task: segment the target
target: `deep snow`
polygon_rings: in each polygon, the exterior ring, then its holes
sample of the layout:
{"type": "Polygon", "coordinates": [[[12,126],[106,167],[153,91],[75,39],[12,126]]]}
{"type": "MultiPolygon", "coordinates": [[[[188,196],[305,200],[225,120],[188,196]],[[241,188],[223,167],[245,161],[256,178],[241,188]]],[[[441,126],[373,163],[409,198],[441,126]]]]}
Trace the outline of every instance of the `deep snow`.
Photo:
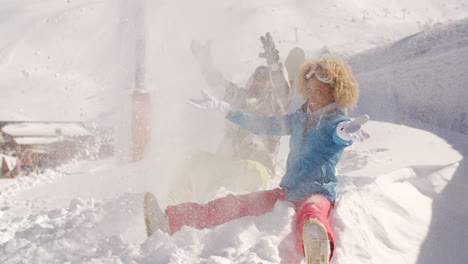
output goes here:
{"type": "MultiPolygon", "coordinates": [[[[293,46],[303,47],[309,57],[329,53],[347,56],[361,85],[361,100],[353,116],[361,111],[370,115],[372,120],[364,127],[373,138],[346,150],[338,167],[340,197],[331,218],[337,237],[337,246],[332,263],[464,263],[468,256],[465,248],[468,239],[466,194],[468,190],[466,175],[468,171],[464,158],[468,151],[466,130],[450,114],[462,107],[466,111],[463,73],[468,69],[463,60],[466,49],[466,30],[454,33],[453,24],[455,20],[465,29],[468,6],[464,1],[387,1],[383,4],[372,1],[265,1],[246,1],[150,1],[147,10],[147,88],[151,90],[153,103],[153,137],[151,151],[145,161],[132,164],[127,163],[128,132],[118,133],[121,154],[107,160],[75,161],[42,175],[0,180],[0,262],[8,263],[279,263],[277,247],[290,231],[293,210],[287,202],[279,202],[273,212],[264,216],[239,219],[210,230],[183,229],[171,238],[161,232],[146,240],[142,212],[142,201],[145,190],[154,192],[164,207],[168,203],[167,192],[175,167],[181,164],[192,150],[214,150],[222,133],[223,121],[211,115],[190,109],[185,103],[185,99],[198,95],[198,90],[205,87],[189,48],[191,40],[212,41],[213,58],[225,76],[242,86],[251,70],[263,61],[255,57],[261,48],[258,36],[268,31],[272,32],[282,56],[293,46]],[[442,47],[411,57],[407,51],[424,45],[442,47]],[[421,102],[413,109],[414,103],[403,99],[418,98],[409,91],[422,93],[421,102]],[[425,32],[393,44],[391,43],[421,31],[425,32]],[[434,113],[425,109],[432,105],[439,107],[434,113]],[[385,99],[389,90],[394,104],[385,99]],[[422,114],[416,121],[411,111],[422,114]]],[[[113,125],[120,131],[129,131],[128,90],[132,87],[133,55],[132,1],[17,1],[3,0],[0,9],[0,71],[1,77],[0,120],[83,120],[89,125],[113,125]]],[[[279,174],[283,171],[288,146],[284,137],[279,160],[279,174]]],[[[228,186],[205,195],[206,200],[229,193],[228,186]]],[[[269,181],[269,187],[277,187],[281,174],[269,181]]]]}

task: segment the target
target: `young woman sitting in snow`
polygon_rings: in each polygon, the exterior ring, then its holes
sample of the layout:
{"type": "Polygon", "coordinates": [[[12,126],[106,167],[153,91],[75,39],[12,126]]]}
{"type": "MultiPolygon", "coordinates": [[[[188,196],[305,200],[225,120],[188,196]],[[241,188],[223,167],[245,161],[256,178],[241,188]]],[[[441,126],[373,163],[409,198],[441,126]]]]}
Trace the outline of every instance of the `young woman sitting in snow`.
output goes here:
{"type": "Polygon", "coordinates": [[[307,263],[328,263],[333,254],[334,236],[328,221],[329,212],[335,201],[336,194],[335,190],[338,180],[335,174],[335,167],[345,147],[350,146],[354,140],[362,141],[369,137],[360,127],[369,120],[369,116],[362,116],[351,122],[345,115],[342,109],[353,106],[357,103],[359,90],[358,85],[352,74],[351,68],[341,59],[334,57],[325,57],[321,59],[308,60],[303,65],[295,83],[299,93],[303,96],[306,102],[294,113],[289,115],[265,117],[253,116],[240,110],[232,108],[225,102],[218,100],[202,90],[203,100],[189,100],[190,104],[200,109],[218,111],[235,124],[255,134],[282,136],[290,135],[290,150],[287,162],[287,170],[280,184],[280,188],[243,195],[232,195],[214,200],[206,204],[186,203],[167,207],[164,213],[159,207],[153,195],[147,193],[145,197],[145,208],[156,208],[152,211],[148,210],[145,218],[149,235],[159,229],[172,234],[180,230],[182,226],[191,226],[199,229],[210,228],[240,217],[265,214],[273,210],[275,203],[279,200],[293,202],[296,212],[294,231],[295,231],[298,250],[305,254],[307,263]]]}

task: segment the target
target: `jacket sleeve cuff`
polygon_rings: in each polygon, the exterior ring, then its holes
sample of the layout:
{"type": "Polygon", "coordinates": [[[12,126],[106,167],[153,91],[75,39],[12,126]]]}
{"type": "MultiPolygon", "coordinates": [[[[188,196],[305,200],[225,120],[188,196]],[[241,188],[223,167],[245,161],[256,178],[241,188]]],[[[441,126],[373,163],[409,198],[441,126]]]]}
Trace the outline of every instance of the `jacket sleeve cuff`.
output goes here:
{"type": "Polygon", "coordinates": [[[281,64],[279,62],[275,62],[277,63],[269,64],[268,66],[271,72],[272,71],[277,71],[281,69],[281,64]]]}

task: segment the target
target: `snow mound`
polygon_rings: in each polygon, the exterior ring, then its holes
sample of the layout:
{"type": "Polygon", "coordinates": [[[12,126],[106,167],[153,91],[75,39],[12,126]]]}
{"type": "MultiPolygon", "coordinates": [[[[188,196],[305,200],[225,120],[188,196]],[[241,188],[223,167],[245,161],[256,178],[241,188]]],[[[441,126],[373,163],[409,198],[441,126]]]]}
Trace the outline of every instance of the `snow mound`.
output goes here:
{"type": "MultiPolygon", "coordinates": [[[[127,180],[122,180],[123,175],[132,175],[135,171],[135,165],[123,165],[112,169],[108,163],[87,163],[88,169],[95,172],[89,176],[79,173],[67,173],[55,182],[26,189],[18,195],[4,195],[1,218],[5,224],[2,230],[9,229],[9,237],[4,236],[0,248],[0,262],[5,263],[28,262],[63,263],[68,261],[86,263],[276,263],[280,261],[278,248],[281,242],[292,243],[289,236],[294,210],[289,202],[278,202],[271,213],[257,217],[246,217],[229,222],[210,230],[200,230],[184,227],[172,237],[159,231],[147,240],[143,218],[143,195],[145,191],[153,191],[164,205],[164,195],[156,189],[149,190],[131,177],[127,180]],[[97,183],[114,189],[103,193],[101,188],[92,188],[97,183]],[[7,207],[5,202],[22,210],[22,214],[12,212],[15,208],[7,207]],[[59,186],[62,190],[52,196],[46,195],[59,186]],[[87,190],[79,195],[73,190],[87,190]],[[69,201],[65,206],[62,201],[69,201]],[[134,190],[130,193],[123,190],[134,190]]],[[[337,237],[337,243],[333,263],[415,263],[432,221],[432,201],[440,197],[459,166],[462,156],[444,140],[426,131],[388,123],[371,121],[365,126],[373,138],[361,144],[355,144],[346,150],[338,168],[340,182],[338,190],[340,196],[330,218],[337,237]]],[[[31,178],[39,183],[48,174],[31,178]]],[[[70,164],[70,172],[84,165],[70,164]]]]}

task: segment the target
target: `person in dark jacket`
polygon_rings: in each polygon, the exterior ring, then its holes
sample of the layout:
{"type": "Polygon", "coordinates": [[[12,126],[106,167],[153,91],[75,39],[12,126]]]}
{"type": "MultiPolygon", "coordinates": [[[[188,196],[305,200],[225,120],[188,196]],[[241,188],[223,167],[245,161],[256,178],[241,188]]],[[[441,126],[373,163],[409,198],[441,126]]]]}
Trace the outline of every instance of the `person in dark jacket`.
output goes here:
{"type": "MultiPolygon", "coordinates": [[[[280,136],[252,134],[247,130],[227,121],[224,134],[215,153],[198,151],[190,155],[186,163],[177,170],[171,188],[171,200],[175,202],[196,201],[203,198],[201,196],[222,186],[232,191],[246,191],[250,192],[265,188],[268,180],[276,174],[276,159],[280,143],[280,136]]],[[[285,63],[288,67],[286,73],[271,35],[268,33],[260,38],[263,45],[263,52],[258,56],[265,59],[266,65],[257,66],[248,79],[244,87],[239,87],[232,82],[224,78],[214,65],[211,56],[210,43],[203,45],[193,41],[191,45],[192,52],[200,67],[201,73],[212,92],[234,107],[256,115],[282,115],[287,113],[292,94],[289,78],[297,74],[297,70],[304,61],[304,54],[300,48],[293,49],[286,59],[285,63]]]]}

